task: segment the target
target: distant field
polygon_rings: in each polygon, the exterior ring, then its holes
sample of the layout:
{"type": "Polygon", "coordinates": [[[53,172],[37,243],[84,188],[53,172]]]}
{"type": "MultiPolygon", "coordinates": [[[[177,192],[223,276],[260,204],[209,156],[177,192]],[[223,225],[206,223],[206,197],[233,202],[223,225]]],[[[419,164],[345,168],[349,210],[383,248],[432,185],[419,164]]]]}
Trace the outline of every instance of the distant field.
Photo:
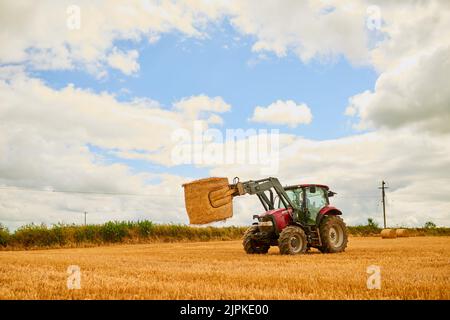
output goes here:
{"type": "Polygon", "coordinates": [[[247,255],[243,252],[240,241],[222,241],[179,243],[163,243],[108,246],[104,247],[60,249],[29,251],[0,251],[0,299],[450,299],[450,237],[421,237],[390,239],[351,237],[347,251],[340,254],[321,254],[317,251],[299,256],[280,256],[276,247],[271,248],[268,255],[247,255]],[[81,290],[67,290],[68,265],[78,265],[81,269],[81,290]],[[381,289],[367,289],[367,268],[371,265],[381,266],[381,289]]]}

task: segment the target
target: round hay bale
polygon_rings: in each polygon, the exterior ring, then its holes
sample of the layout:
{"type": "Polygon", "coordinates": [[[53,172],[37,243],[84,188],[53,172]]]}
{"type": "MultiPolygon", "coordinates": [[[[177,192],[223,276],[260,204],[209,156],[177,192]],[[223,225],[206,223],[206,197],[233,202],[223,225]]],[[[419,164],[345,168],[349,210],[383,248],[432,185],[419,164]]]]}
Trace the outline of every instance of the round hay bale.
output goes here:
{"type": "Polygon", "coordinates": [[[397,229],[396,232],[396,236],[399,237],[408,237],[409,235],[408,230],[406,229],[397,229]]]}
{"type": "Polygon", "coordinates": [[[383,229],[380,234],[382,239],[392,239],[396,238],[396,230],[394,229],[383,229]]]}

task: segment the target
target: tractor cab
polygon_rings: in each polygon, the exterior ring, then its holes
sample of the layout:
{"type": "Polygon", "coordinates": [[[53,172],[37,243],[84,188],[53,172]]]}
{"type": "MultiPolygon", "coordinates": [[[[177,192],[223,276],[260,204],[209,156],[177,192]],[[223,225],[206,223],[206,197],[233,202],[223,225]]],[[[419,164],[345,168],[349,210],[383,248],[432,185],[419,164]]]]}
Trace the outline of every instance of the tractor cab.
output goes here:
{"type": "Polygon", "coordinates": [[[294,204],[298,206],[301,210],[305,216],[306,221],[308,225],[316,225],[316,220],[318,215],[321,210],[329,205],[329,199],[328,197],[333,195],[334,193],[329,190],[328,186],[323,185],[309,184],[302,185],[297,185],[285,187],[285,190],[288,196],[294,204]]]}

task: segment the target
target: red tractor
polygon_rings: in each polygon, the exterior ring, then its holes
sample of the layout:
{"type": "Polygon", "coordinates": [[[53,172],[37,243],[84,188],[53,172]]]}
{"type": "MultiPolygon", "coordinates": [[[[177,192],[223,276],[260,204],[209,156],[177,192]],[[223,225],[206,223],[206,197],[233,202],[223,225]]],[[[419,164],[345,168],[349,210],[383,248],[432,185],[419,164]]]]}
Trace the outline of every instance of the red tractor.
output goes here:
{"type": "Polygon", "coordinates": [[[249,194],[256,194],[267,212],[252,217],[258,220],[244,233],[243,246],[245,251],[249,254],[266,254],[271,246],[278,246],[281,254],[303,254],[312,247],[317,249],[324,253],[332,253],[343,252],[347,246],[348,238],[346,226],[341,217],[342,211],[330,205],[329,198],[335,194],[326,185],[306,184],[283,187],[275,177],[255,181],[239,182],[229,187],[238,191],[238,195],[249,194]]]}
{"type": "Polygon", "coordinates": [[[242,182],[237,178],[230,185],[227,178],[209,178],[197,180],[183,185],[185,189],[185,200],[186,208],[191,224],[203,224],[226,219],[232,216],[232,201],[234,197],[249,194],[258,196],[266,212],[252,217],[258,220],[244,234],[243,245],[246,252],[250,254],[266,254],[271,246],[279,246],[280,254],[301,254],[313,247],[324,253],[330,253],[343,252],[347,245],[348,237],[345,223],[340,217],[342,212],[329,204],[329,198],[335,194],[326,185],[311,184],[295,185],[287,187],[283,187],[277,178],[270,177],[265,179],[242,182]]]}

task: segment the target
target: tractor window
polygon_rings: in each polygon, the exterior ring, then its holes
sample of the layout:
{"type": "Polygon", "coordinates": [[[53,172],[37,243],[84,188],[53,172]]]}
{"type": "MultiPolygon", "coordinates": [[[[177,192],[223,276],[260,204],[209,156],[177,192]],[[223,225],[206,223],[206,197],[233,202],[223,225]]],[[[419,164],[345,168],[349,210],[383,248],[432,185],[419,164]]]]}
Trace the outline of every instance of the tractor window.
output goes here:
{"type": "Polygon", "coordinates": [[[314,188],[307,187],[306,189],[305,187],[306,193],[306,203],[309,214],[308,221],[310,224],[314,224],[316,220],[317,215],[320,210],[328,204],[327,201],[325,190],[319,187],[312,187],[314,188]]]}
{"type": "MultiPolygon", "coordinates": [[[[303,193],[302,189],[298,188],[300,189],[287,190],[286,192],[290,200],[299,207],[301,207],[302,199],[303,195],[301,194],[303,193]]],[[[279,204],[279,207],[283,206],[282,205],[281,201],[279,204]]]]}

